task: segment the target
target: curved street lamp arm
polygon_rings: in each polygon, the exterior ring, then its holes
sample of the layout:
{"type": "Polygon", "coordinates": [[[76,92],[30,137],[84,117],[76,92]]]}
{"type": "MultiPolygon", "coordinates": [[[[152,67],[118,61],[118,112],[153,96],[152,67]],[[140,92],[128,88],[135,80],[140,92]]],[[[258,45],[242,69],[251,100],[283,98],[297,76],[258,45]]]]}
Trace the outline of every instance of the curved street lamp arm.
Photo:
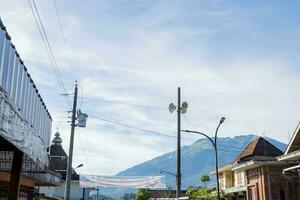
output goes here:
{"type": "Polygon", "coordinates": [[[215,133],[214,142],[217,147],[217,136],[219,128],[221,124],[222,123],[219,123],[216,129],[215,133]]]}
{"type": "Polygon", "coordinates": [[[212,144],[214,147],[215,149],[216,147],[215,142],[213,141],[211,137],[210,137],[204,133],[196,131],[186,130],[182,130],[180,131],[186,132],[199,134],[206,137],[208,140],[209,138],[209,140],[212,144]]]}
{"type": "Polygon", "coordinates": [[[215,136],[214,140],[216,140],[214,142],[217,149],[217,136],[220,125],[225,121],[225,117],[222,117],[220,120],[220,121],[217,127],[215,132],[215,136]]]}

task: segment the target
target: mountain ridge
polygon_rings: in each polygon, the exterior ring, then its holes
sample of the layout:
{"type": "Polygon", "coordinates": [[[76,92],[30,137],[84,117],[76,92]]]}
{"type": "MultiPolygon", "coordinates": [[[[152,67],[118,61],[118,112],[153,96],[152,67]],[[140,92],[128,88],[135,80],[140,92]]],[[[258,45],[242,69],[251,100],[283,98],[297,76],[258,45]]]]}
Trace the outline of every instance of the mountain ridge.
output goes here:
{"type": "MultiPolygon", "coordinates": [[[[189,145],[181,146],[182,170],[182,189],[187,188],[190,186],[200,186],[200,175],[210,175],[210,179],[209,186],[213,186],[215,183],[215,176],[209,173],[215,169],[215,156],[212,144],[208,140],[207,138],[201,138],[189,145]]],[[[118,176],[151,176],[160,175],[160,170],[164,170],[176,174],[176,150],[174,150],[133,166],[116,174],[118,176]]],[[[218,149],[219,167],[220,167],[233,161],[250,142],[259,136],[252,134],[242,135],[231,137],[218,137],[218,149]]],[[[102,188],[101,190],[104,195],[116,197],[122,195],[125,193],[134,193],[138,190],[131,188],[102,188]]],[[[265,137],[268,141],[283,152],[287,145],[271,138],[265,137]]],[[[176,179],[173,175],[166,174],[166,181],[167,187],[175,188],[176,179]]]]}
{"type": "MultiPolygon", "coordinates": [[[[182,157],[182,180],[183,188],[191,186],[198,186],[200,182],[199,183],[199,178],[201,175],[208,174],[214,169],[215,165],[215,157],[213,147],[211,143],[205,138],[202,138],[197,140],[190,145],[186,145],[181,147],[182,157]]],[[[175,150],[162,155],[161,155],[149,160],[133,166],[118,173],[117,176],[136,176],[159,175],[160,170],[168,171],[175,174],[176,164],[176,152],[175,150]]],[[[233,137],[218,137],[218,150],[219,166],[224,165],[234,160],[238,155],[246,146],[246,145],[259,136],[252,134],[246,135],[241,135],[233,137]]],[[[287,145],[271,138],[266,137],[267,140],[275,146],[283,152],[287,145]]],[[[175,177],[171,177],[168,175],[166,175],[166,182],[168,186],[175,187],[175,177]]],[[[213,182],[214,178],[213,176],[211,182],[213,182]]]]}

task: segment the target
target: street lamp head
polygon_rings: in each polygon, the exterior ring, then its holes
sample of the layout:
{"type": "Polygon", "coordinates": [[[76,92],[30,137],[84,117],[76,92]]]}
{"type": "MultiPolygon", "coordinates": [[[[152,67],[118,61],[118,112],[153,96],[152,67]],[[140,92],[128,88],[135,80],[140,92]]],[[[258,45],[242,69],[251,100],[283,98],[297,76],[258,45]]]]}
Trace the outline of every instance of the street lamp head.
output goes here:
{"type": "Polygon", "coordinates": [[[172,113],[176,110],[176,106],[172,103],[169,104],[169,109],[170,113],[172,113]]]}
{"type": "Polygon", "coordinates": [[[223,117],[222,117],[220,121],[220,124],[222,124],[225,120],[227,118],[223,117]]]}
{"type": "Polygon", "coordinates": [[[83,164],[80,164],[76,167],[72,169],[74,170],[83,166],[83,164]]]}
{"type": "Polygon", "coordinates": [[[80,164],[76,167],[79,168],[83,166],[83,164],[80,164]]]}

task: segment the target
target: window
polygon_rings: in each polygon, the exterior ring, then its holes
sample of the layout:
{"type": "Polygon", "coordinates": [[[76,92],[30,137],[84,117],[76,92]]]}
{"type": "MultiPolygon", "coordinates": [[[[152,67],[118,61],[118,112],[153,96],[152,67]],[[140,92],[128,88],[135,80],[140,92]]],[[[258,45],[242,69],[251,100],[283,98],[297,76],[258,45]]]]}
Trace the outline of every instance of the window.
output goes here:
{"type": "Polygon", "coordinates": [[[258,200],[256,191],[256,187],[253,186],[249,188],[249,200],[258,200]]]}

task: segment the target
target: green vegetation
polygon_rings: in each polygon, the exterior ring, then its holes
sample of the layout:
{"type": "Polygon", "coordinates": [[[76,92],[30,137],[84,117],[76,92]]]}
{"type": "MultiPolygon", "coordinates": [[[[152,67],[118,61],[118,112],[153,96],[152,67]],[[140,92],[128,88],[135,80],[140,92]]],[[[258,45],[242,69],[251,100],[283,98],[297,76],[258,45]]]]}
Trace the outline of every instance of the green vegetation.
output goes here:
{"type": "Polygon", "coordinates": [[[150,197],[150,193],[148,189],[142,188],[140,189],[139,189],[136,197],[135,200],[148,200],[150,197]]]}
{"type": "MultiPolygon", "coordinates": [[[[200,188],[191,188],[189,189],[188,189],[187,193],[189,197],[189,199],[194,200],[217,200],[217,192],[215,188],[214,189],[200,188]]],[[[222,200],[225,196],[225,194],[222,190],[221,192],[221,198],[222,200]]]]}
{"type": "MultiPolygon", "coordinates": [[[[187,194],[191,200],[217,200],[217,193],[216,188],[210,188],[210,189],[206,187],[207,182],[211,181],[210,180],[210,178],[208,175],[204,175],[200,177],[200,181],[203,183],[204,183],[205,187],[204,188],[202,187],[195,188],[191,187],[187,190],[187,194]]],[[[222,200],[225,196],[225,194],[222,190],[220,195],[222,200]]]]}
{"type": "Polygon", "coordinates": [[[206,189],[207,187],[206,183],[210,181],[210,177],[208,175],[204,175],[200,177],[201,182],[203,182],[205,186],[206,189]]]}

